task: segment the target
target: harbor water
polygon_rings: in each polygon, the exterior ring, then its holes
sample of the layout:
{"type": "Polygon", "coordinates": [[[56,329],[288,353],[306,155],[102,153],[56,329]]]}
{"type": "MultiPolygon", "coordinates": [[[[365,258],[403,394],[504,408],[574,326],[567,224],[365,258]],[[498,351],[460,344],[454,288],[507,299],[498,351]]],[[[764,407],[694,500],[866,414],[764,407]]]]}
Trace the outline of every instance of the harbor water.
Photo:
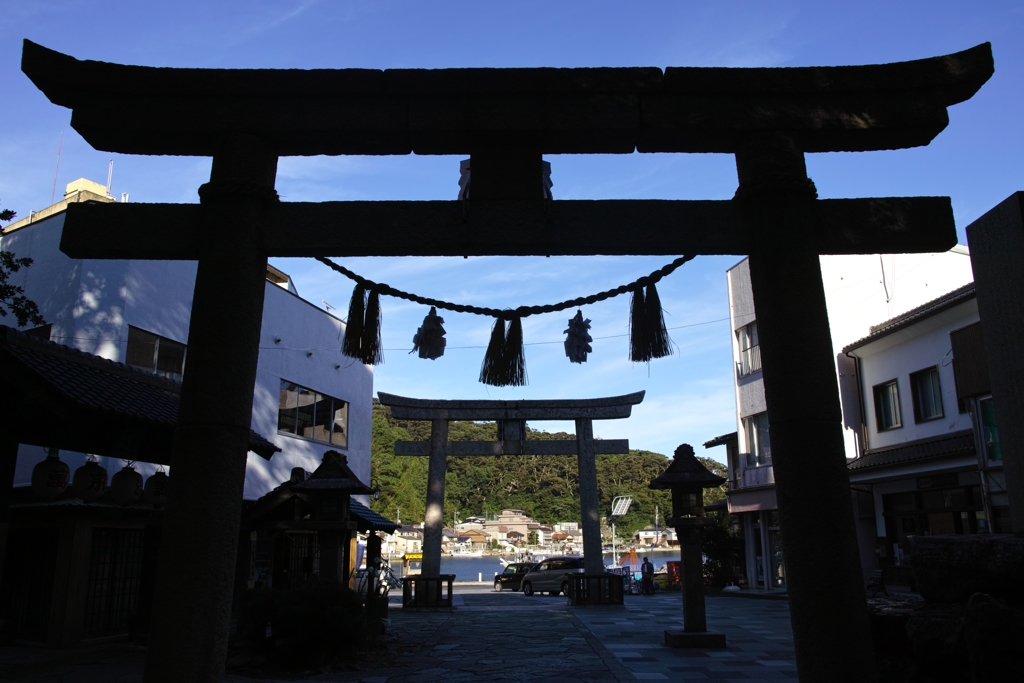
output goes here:
{"type": "MultiPolygon", "coordinates": [[[[480,577],[485,583],[490,583],[495,575],[503,572],[503,566],[499,561],[499,557],[497,555],[478,557],[455,557],[443,556],[441,562],[441,574],[454,574],[457,581],[477,581],[480,577]]],[[[679,552],[678,548],[653,550],[638,550],[637,555],[642,560],[646,555],[656,567],[660,568],[666,561],[679,559],[679,552]]],[[[603,554],[604,565],[612,564],[612,553],[608,551],[603,554]]],[[[396,573],[400,573],[401,561],[393,559],[391,564],[396,573]]],[[[620,559],[622,553],[618,552],[620,559]]],[[[511,556],[505,558],[511,560],[511,556]]]]}

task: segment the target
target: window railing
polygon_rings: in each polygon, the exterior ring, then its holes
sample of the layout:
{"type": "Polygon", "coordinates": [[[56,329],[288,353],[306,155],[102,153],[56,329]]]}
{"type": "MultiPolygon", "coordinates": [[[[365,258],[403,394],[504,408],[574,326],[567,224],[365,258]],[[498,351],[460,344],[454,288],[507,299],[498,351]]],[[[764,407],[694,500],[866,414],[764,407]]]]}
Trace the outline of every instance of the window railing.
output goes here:
{"type": "Polygon", "coordinates": [[[756,345],[740,351],[740,359],[737,363],[738,372],[740,377],[744,377],[762,369],[759,345],[756,345]]]}

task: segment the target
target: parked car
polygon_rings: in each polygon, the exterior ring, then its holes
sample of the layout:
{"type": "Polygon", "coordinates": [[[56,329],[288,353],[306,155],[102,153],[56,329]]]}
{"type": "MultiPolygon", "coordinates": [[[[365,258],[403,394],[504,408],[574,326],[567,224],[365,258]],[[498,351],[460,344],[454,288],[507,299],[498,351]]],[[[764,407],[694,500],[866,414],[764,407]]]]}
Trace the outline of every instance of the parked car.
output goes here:
{"type": "Polygon", "coordinates": [[[569,574],[584,573],[583,556],[565,556],[548,558],[539,563],[524,576],[521,583],[523,594],[529,596],[536,592],[546,592],[555,597],[561,593],[568,594],[569,574]]]}
{"type": "Polygon", "coordinates": [[[494,591],[499,592],[506,590],[517,591],[521,589],[521,584],[524,577],[536,564],[532,562],[518,562],[508,564],[502,573],[495,576],[494,581],[494,591]]]}

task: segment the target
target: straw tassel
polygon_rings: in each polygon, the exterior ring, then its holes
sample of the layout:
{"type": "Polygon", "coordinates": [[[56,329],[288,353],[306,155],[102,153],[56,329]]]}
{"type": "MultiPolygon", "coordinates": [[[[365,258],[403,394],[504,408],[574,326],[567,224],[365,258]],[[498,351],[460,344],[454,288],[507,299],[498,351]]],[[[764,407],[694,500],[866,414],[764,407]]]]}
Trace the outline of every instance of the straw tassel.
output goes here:
{"type": "Polygon", "coordinates": [[[646,362],[650,360],[649,350],[646,339],[645,330],[646,317],[645,306],[645,300],[643,288],[638,286],[632,293],[630,312],[630,360],[634,362],[646,362]]]}
{"type": "Polygon", "coordinates": [[[645,299],[645,330],[650,358],[655,359],[671,355],[671,341],[666,328],[660,299],[655,284],[651,283],[647,288],[645,299]]]}
{"type": "Polygon", "coordinates": [[[522,323],[520,317],[513,317],[510,322],[504,348],[503,360],[507,381],[504,385],[511,386],[523,386],[527,384],[522,323]]]}
{"type": "Polygon", "coordinates": [[[361,346],[361,340],[363,332],[364,314],[366,302],[365,288],[358,283],[354,289],[350,302],[345,336],[342,347],[342,354],[362,361],[361,346]]]}
{"type": "Polygon", "coordinates": [[[501,376],[501,369],[505,342],[505,321],[499,318],[495,320],[492,330],[490,339],[481,368],[479,382],[494,386],[504,386],[505,382],[501,376]]]}
{"type": "Polygon", "coordinates": [[[379,297],[379,292],[371,288],[367,301],[361,339],[361,360],[368,365],[382,365],[384,361],[380,336],[381,332],[381,313],[379,297]]]}

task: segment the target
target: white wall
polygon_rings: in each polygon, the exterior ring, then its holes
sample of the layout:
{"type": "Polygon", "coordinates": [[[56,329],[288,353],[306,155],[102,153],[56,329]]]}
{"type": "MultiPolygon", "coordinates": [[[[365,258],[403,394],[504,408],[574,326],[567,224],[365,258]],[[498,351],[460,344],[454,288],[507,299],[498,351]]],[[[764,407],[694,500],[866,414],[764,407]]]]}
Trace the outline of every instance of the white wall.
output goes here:
{"type": "Polygon", "coordinates": [[[956,307],[925,319],[905,329],[883,337],[850,353],[861,359],[862,386],[865,418],[868,428],[867,448],[880,448],[973,428],[969,413],[958,414],[949,332],[979,321],[976,299],[971,299],[956,307]],[[932,366],[938,366],[944,418],[915,424],[912,392],[909,374],[932,366]],[[900,401],[901,427],[879,432],[874,407],[873,386],[896,378],[900,401]]]}
{"type": "Polygon", "coordinates": [[[284,449],[269,462],[254,454],[249,454],[245,492],[245,499],[257,498],[287,479],[292,467],[301,467],[311,472],[318,466],[324,452],[333,449],[348,455],[349,465],[365,484],[370,485],[370,453],[371,449],[373,369],[345,356],[340,351],[344,335],[344,323],[294,294],[268,282],[266,294],[253,411],[253,429],[284,449]],[[279,390],[283,379],[349,402],[348,446],[343,448],[292,435],[277,433],[279,390]]]}
{"type": "MultiPolygon", "coordinates": [[[[125,358],[129,324],[182,343],[187,343],[197,263],[186,261],[71,260],[58,249],[65,216],[63,212],[3,236],[0,248],[33,258],[35,263],[12,276],[11,283],[24,287],[26,295],[38,304],[45,320],[53,325],[51,340],[120,362],[125,358]]],[[[253,412],[252,429],[283,449],[270,462],[249,453],[244,496],[248,499],[259,497],[287,479],[293,466],[313,471],[330,445],[303,438],[277,434],[278,383],[284,378],[349,402],[349,443],[344,451],[355,474],[369,485],[373,379],[372,369],[340,354],[345,324],[284,288],[267,282],[253,412]],[[282,344],[274,344],[274,337],[281,337],[282,344]]],[[[29,485],[34,465],[46,456],[43,448],[21,445],[14,485],[29,485]]],[[[73,470],[85,462],[85,454],[62,452],[61,457],[73,470]]],[[[100,458],[111,476],[123,466],[122,461],[100,458]]],[[[147,477],[157,466],[139,463],[136,468],[147,477]]]]}

